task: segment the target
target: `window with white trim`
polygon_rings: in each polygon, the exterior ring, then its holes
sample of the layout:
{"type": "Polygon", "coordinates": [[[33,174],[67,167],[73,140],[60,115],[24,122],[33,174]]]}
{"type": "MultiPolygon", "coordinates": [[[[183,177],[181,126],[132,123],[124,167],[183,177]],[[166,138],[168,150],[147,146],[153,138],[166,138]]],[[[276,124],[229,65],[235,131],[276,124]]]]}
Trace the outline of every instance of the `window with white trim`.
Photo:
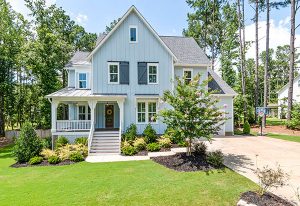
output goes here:
{"type": "Polygon", "coordinates": [[[158,82],[158,64],[149,63],[147,64],[148,68],[148,84],[157,84],[158,82]]]}
{"type": "Polygon", "coordinates": [[[78,108],[78,119],[81,120],[86,120],[86,106],[84,105],[79,105],[78,108]]]}
{"type": "Polygon", "coordinates": [[[156,123],[157,121],[156,117],[157,113],[157,102],[153,101],[141,101],[137,103],[137,123],[156,123]]]}
{"type": "Polygon", "coordinates": [[[193,73],[193,70],[191,69],[184,69],[183,72],[183,77],[185,77],[185,80],[187,84],[191,82],[190,81],[192,80],[193,73]]]}
{"type": "Polygon", "coordinates": [[[79,73],[79,88],[87,88],[87,74],[85,73],[79,73]]]}
{"type": "Polygon", "coordinates": [[[108,66],[108,82],[112,84],[118,84],[119,82],[119,63],[109,63],[108,66]]]}
{"type": "Polygon", "coordinates": [[[132,43],[137,43],[138,39],[138,35],[136,34],[138,34],[137,30],[137,26],[129,26],[129,42],[132,43]]]}

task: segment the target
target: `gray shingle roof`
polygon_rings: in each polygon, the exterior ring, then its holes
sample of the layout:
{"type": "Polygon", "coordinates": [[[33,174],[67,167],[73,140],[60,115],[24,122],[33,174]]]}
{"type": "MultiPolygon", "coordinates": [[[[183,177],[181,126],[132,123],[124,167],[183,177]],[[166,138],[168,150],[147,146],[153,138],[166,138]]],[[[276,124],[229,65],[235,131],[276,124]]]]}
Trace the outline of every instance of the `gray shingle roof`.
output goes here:
{"type": "Polygon", "coordinates": [[[178,61],[177,63],[182,64],[210,64],[210,62],[204,52],[198,45],[194,39],[194,38],[190,37],[186,37],[166,36],[159,36],[175,55],[177,57],[178,61]]]}
{"type": "Polygon", "coordinates": [[[217,94],[223,94],[234,95],[234,96],[238,94],[224,81],[224,80],[215,73],[212,69],[208,68],[208,75],[212,77],[213,79],[214,80],[210,81],[209,85],[208,85],[211,90],[218,91],[217,94]]]}
{"type": "Polygon", "coordinates": [[[88,56],[90,52],[88,52],[76,51],[75,53],[69,62],[66,66],[67,67],[73,67],[71,66],[76,65],[81,64],[79,65],[85,64],[89,64],[89,62],[87,58],[87,56],[88,56]]]}

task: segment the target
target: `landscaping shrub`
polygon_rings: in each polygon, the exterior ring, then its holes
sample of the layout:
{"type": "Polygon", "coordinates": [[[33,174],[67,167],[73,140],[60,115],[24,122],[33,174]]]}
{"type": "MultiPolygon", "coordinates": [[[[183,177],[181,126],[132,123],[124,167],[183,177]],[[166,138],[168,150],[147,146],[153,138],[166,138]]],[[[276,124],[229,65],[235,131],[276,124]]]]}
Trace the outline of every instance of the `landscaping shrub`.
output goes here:
{"type": "Polygon", "coordinates": [[[189,144],[185,141],[183,140],[179,142],[178,141],[178,146],[181,147],[187,147],[188,145],[189,144]]]}
{"type": "Polygon", "coordinates": [[[55,152],[53,150],[47,149],[43,149],[40,154],[41,154],[42,157],[47,160],[49,157],[55,155],[55,152]]]}
{"type": "Polygon", "coordinates": [[[52,137],[50,136],[51,137],[42,138],[41,141],[42,139],[42,144],[44,149],[51,149],[52,147],[52,137]]]}
{"type": "Polygon", "coordinates": [[[250,125],[248,121],[245,121],[244,125],[243,126],[243,134],[250,134],[250,129],[251,129],[250,125]]]}
{"type": "Polygon", "coordinates": [[[149,143],[147,144],[151,143],[156,142],[157,138],[156,132],[152,127],[150,124],[148,124],[143,132],[143,135],[145,139],[146,143],[149,143]]]}
{"type": "Polygon", "coordinates": [[[72,153],[70,156],[70,160],[74,162],[77,162],[84,161],[84,158],[82,154],[78,152],[74,152],[76,153],[72,153]]]}
{"type": "Polygon", "coordinates": [[[48,162],[51,164],[57,164],[61,162],[61,159],[56,155],[52,155],[54,156],[50,156],[48,159],[48,162]]]}
{"type": "Polygon", "coordinates": [[[147,145],[147,150],[151,152],[158,151],[160,150],[161,146],[157,143],[153,142],[155,143],[151,143],[147,145]]]}
{"type": "Polygon", "coordinates": [[[137,133],[137,126],[135,124],[131,124],[126,130],[124,134],[122,135],[123,141],[134,141],[136,139],[137,133]]]}
{"type": "Polygon", "coordinates": [[[195,155],[204,155],[202,156],[206,155],[207,149],[207,145],[203,142],[197,142],[199,143],[194,143],[193,146],[193,151],[195,155]]]}
{"type": "Polygon", "coordinates": [[[28,163],[31,165],[33,165],[40,164],[43,160],[43,158],[39,156],[36,156],[31,158],[30,159],[28,163]]]}
{"type": "Polygon", "coordinates": [[[224,156],[222,152],[219,150],[215,150],[217,151],[209,152],[207,155],[207,159],[206,157],[207,162],[215,167],[219,168],[223,166],[223,160],[224,156]]]}
{"type": "Polygon", "coordinates": [[[137,138],[133,143],[134,148],[138,151],[141,151],[145,149],[147,144],[146,143],[144,139],[142,138],[137,138]]]}
{"type": "Polygon", "coordinates": [[[291,115],[291,120],[286,123],[288,124],[286,124],[289,129],[298,130],[300,130],[300,104],[294,104],[293,107],[291,115]]]}
{"type": "Polygon", "coordinates": [[[128,143],[130,142],[125,141],[122,146],[121,151],[124,155],[131,156],[137,153],[136,149],[132,146],[128,143]]]}
{"type": "Polygon", "coordinates": [[[69,143],[69,141],[66,137],[62,136],[59,136],[56,141],[56,148],[58,148],[64,146],[69,143]]]}
{"type": "Polygon", "coordinates": [[[170,148],[171,146],[171,142],[170,138],[168,138],[164,136],[163,136],[159,139],[158,140],[159,145],[163,148],[170,148]]]}
{"type": "Polygon", "coordinates": [[[41,151],[43,146],[41,140],[37,135],[34,129],[31,124],[32,123],[26,122],[25,122],[22,127],[19,137],[16,141],[15,145],[13,149],[13,153],[15,157],[17,162],[27,162],[33,157],[38,156],[41,151]]]}
{"type": "Polygon", "coordinates": [[[88,138],[86,137],[80,137],[75,139],[75,144],[81,144],[87,146],[88,144],[88,138]]]}
{"type": "Polygon", "coordinates": [[[78,145],[72,145],[72,146],[74,149],[76,151],[83,155],[83,157],[87,157],[88,155],[88,147],[86,145],[80,144],[76,144],[78,145]]]}

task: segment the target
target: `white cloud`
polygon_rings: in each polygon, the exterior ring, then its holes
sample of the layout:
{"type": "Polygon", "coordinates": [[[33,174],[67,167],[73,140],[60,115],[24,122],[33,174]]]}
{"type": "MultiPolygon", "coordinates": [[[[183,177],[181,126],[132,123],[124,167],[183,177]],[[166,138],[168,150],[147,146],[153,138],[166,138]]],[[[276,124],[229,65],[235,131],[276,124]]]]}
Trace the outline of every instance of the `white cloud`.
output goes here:
{"type": "MultiPolygon", "coordinates": [[[[8,0],[8,1],[12,7],[15,11],[20,13],[24,15],[26,17],[28,17],[29,11],[29,10],[25,5],[25,4],[24,0],[8,0]]],[[[46,0],[46,6],[49,6],[56,3],[56,0],[46,0]]]]}
{"type": "MultiPolygon", "coordinates": [[[[277,46],[282,45],[289,45],[290,41],[290,20],[288,16],[280,21],[279,21],[277,25],[272,19],[270,22],[270,39],[269,44],[270,48],[276,49],[277,46]]],[[[247,58],[255,58],[255,23],[252,24],[245,27],[246,41],[253,41],[253,42],[246,55],[247,58]]],[[[266,45],[266,21],[260,21],[259,24],[259,52],[265,51],[266,45]]],[[[300,47],[300,35],[296,33],[295,47],[300,47]]]]}
{"type": "Polygon", "coordinates": [[[88,18],[88,16],[80,13],[75,17],[76,22],[79,24],[83,25],[87,22],[88,18]]]}

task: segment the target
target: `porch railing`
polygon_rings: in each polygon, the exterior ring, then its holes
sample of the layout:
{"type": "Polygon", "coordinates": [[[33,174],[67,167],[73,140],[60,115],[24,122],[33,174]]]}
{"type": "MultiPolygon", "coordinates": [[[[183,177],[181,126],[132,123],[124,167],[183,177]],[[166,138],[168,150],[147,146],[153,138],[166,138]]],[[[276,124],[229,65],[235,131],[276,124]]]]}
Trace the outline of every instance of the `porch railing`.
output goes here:
{"type": "Polygon", "coordinates": [[[59,131],[68,131],[85,130],[90,130],[91,128],[91,120],[57,120],[56,123],[56,130],[59,131]]]}

